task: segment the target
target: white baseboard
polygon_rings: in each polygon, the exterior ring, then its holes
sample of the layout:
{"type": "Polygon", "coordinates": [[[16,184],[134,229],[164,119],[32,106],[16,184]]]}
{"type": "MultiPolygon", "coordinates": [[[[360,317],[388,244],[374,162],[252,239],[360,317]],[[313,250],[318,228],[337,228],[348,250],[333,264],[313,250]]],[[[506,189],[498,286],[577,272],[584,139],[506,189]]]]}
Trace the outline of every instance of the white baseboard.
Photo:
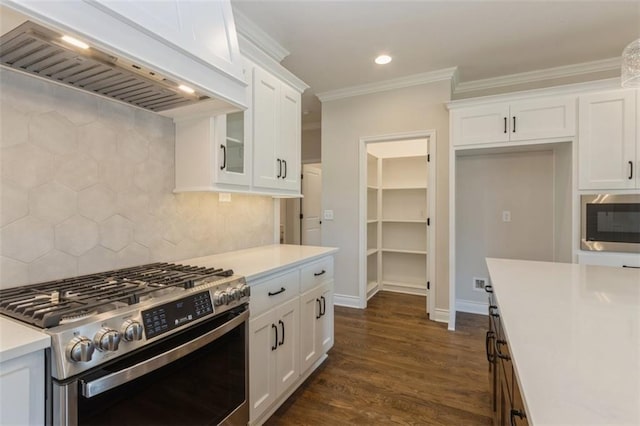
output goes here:
{"type": "Polygon", "coordinates": [[[362,303],[360,298],[356,296],[344,295],[334,294],[334,305],[339,306],[354,308],[363,309],[362,303]]]}
{"type": "Polygon", "coordinates": [[[448,323],[449,321],[449,310],[445,309],[440,309],[436,308],[432,314],[430,314],[430,319],[435,321],[437,322],[448,323]]]}
{"type": "Polygon", "coordinates": [[[488,315],[488,302],[482,302],[472,301],[468,300],[456,299],[456,311],[477,314],[484,315],[488,315]]]}
{"type": "Polygon", "coordinates": [[[386,291],[413,295],[426,296],[426,288],[422,287],[409,286],[403,285],[399,285],[391,283],[384,283],[381,291],[386,291]]]}

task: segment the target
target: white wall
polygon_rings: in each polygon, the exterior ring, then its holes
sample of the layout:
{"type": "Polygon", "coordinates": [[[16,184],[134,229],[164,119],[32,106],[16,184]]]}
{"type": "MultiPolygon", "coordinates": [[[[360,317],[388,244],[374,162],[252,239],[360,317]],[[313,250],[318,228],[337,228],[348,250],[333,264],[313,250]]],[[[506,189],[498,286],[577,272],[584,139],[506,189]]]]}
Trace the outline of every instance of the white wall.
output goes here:
{"type": "Polygon", "coordinates": [[[423,85],[325,102],[322,106],[322,118],[323,209],[333,209],[335,218],[331,221],[323,221],[322,232],[322,245],[339,247],[335,262],[335,295],[357,297],[359,290],[358,263],[359,249],[358,245],[359,155],[359,139],[363,137],[435,129],[438,143],[436,164],[437,182],[436,194],[437,200],[437,214],[436,241],[437,259],[435,284],[437,288],[436,308],[448,310],[448,188],[449,116],[444,104],[450,100],[450,81],[443,81],[423,85]]]}
{"type": "Polygon", "coordinates": [[[273,243],[274,212],[271,198],[233,194],[231,203],[219,203],[217,193],[190,193],[174,194],[174,126],[171,119],[126,105],[4,69],[0,71],[1,167],[0,192],[0,287],[20,285],[156,261],[172,261],[273,243]]]}
{"type": "Polygon", "coordinates": [[[547,151],[464,156],[456,158],[456,299],[471,302],[486,303],[486,294],[482,291],[474,291],[472,287],[473,277],[489,279],[485,258],[491,257],[549,261],[554,261],[554,225],[556,214],[554,208],[555,196],[554,169],[556,160],[552,149],[547,151]],[[511,211],[511,222],[502,222],[502,211],[511,211]]]}
{"type": "Polygon", "coordinates": [[[303,129],[301,137],[302,144],[301,151],[301,159],[303,164],[312,163],[317,163],[321,161],[321,129],[319,128],[307,129],[303,129]]]}

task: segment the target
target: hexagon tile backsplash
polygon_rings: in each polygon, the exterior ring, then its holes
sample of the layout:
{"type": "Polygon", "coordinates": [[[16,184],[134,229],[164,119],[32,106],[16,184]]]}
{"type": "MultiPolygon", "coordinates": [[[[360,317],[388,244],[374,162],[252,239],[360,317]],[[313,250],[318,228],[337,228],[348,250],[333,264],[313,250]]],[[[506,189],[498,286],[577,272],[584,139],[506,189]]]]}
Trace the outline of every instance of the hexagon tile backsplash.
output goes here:
{"type": "Polygon", "coordinates": [[[172,261],[267,244],[273,241],[273,205],[270,197],[233,194],[232,203],[219,203],[216,193],[172,193],[174,185],[174,128],[172,120],[155,114],[8,70],[2,69],[0,73],[0,288],[21,285],[156,261],[172,261]]]}

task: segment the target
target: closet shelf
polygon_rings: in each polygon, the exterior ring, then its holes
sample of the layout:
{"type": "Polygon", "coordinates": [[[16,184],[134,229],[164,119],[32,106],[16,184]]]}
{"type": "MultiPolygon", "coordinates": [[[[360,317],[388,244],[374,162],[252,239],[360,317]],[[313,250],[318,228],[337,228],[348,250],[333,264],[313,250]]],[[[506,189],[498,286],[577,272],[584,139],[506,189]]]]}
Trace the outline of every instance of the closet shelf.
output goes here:
{"type": "Polygon", "coordinates": [[[386,223],[427,223],[427,219],[382,219],[381,222],[386,223]]]}
{"type": "Polygon", "coordinates": [[[425,185],[414,185],[396,186],[392,186],[388,185],[390,186],[384,186],[380,189],[385,190],[401,191],[404,190],[413,190],[422,189],[426,190],[429,188],[425,185]]]}
{"type": "Polygon", "coordinates": [[[417,250],[396,249],[388,248],[382,248],[381,250],[384,254],[385,252],[390,253],[395,253],[410,254],[423,255],[427,255],[427,251],[417,250]]]}

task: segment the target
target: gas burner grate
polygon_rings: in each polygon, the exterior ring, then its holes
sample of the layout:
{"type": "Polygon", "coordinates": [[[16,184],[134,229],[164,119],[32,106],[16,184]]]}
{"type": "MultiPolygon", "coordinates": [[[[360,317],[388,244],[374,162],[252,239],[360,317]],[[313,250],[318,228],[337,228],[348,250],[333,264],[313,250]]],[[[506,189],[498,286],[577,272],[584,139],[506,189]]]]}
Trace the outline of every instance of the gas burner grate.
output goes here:
{"type": "Polygon", "coordinates": [[[153,294],[165,289],[178,288],[191,289],[204,278],[218,277],[222,278],[232,276],[234,271],[221,269],[166,263],[155,263],[144,265],[71,278],[0,290],[0,313],[30,324],[43,328],[57,327],[65,319],[113,309],[114,306],[131,305],[138,303],[142,297],[153,297],[153,294]]]}

